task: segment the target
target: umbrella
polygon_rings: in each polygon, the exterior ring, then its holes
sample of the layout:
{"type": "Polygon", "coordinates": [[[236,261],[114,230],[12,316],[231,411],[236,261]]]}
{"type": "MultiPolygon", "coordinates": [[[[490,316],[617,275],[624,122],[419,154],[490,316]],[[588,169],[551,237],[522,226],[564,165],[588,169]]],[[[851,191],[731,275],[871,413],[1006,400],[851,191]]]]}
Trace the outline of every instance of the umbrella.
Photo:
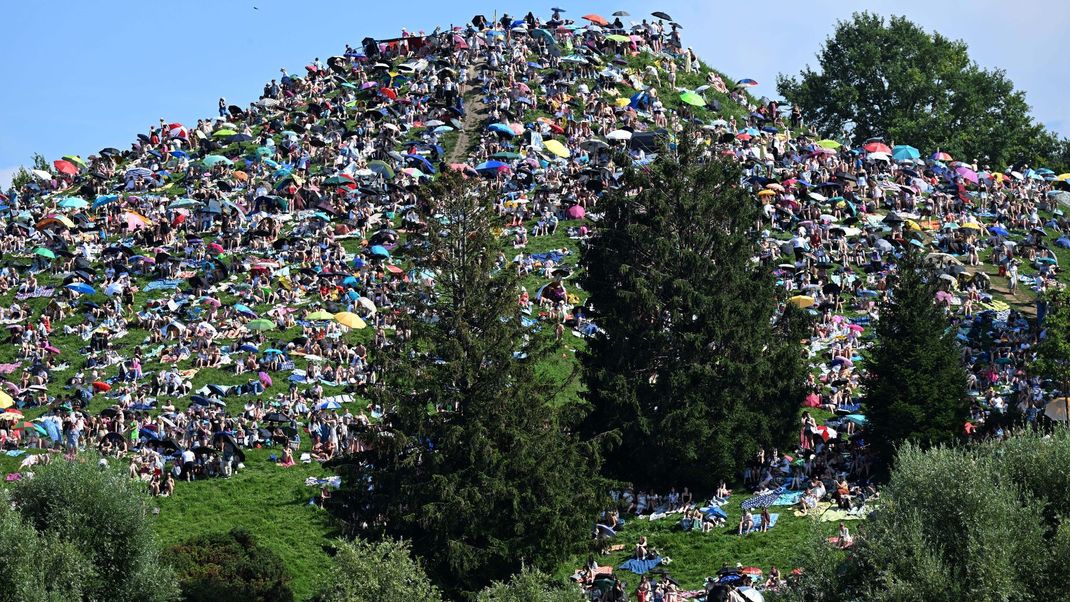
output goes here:
{"type": "Polygon", "coordinates": [[[127,226],[128,231],[131,231],[151,226],[152,222],[146,217],[138,213],[132,211],[128,211],[123,214],[123,219],[127,226]]]}
{"type": "Polygon", "coordinates": [[[920,158],[920,151],[915,147],[907,145],[898,145],[892,148],[892,156],[898,161],[905,161],[916,160],[920,158]]]}
{"type": "Polygon", "coordinates": [[[66,209],[79,209],[86,208],[89,203],[84,199],[76,197],[68,197],[61,200],[57,205],[58,207],[66,209]]]}
{"type": "Polygon", "coordinates": [[[938,151],[933,153],[929,158],[933,161],[949,162],[953,160],[951,156],[947,152],[938,151]]]}
{"type": "Polygon", "coordinates": [[[78,173],[78,168],[72,163],[68,161],[60,159],[53,162],[55,169],[61,173],[69,175],[74,175],[78,173]]]}
{"type": "Polygon", "coordinates": [[[873,141],[863,145],[863,149],[869,153],[884,153],[890,155],[892,154],[892,149],[887,145],[881,142],[873,141]]]}
{"type": "Polygon", "coordinates": [[[374,245],[370,247],[369,251],[371,255],[376,256],[387,258],[390,258],[390,253],[384,246],[380,245],[374,245]]]}
{"type": "Polygon", "coordinates": [[[666,13],[662,11],[656,11],[651,13],[651,15],[657,18],[662,19],[668,21],[673,21],[672,17],[666,13]]]}
{"type": "Polygon", "coordinates": [[[14,406],[14,400],[6,392],[0,391],[0,409],[6,409],[14,406]]]}
{"type": "Polygon", "coordinates": [[[489,125],[487,129],[496,133],[502,134],[511,137],[516,135],[512,128],[507,124],[503,123],[494,123],[489,125]]]}
{"type": "Polygon", "coordinates": [[[609,132],[606,136],[607,139],[615,141],[624,141],[632,139],[632,132],[627,130],[619,129],[609,132]]]}
{"type": "Polygon", "coordinates": [[[201,162],[205,165],[209,167],[213,167],[219,163],[223,163],[229,166],[233,163],[230,159],[220,155],[208,155],[203,158],[201,162]]]}
{"type": "Polygon", "coordinates": [[[813,433],[821,436],[823,440],[827,442],[829,439],[836,438],[838,434],[836,430],[831,428],[827,426],[819,426],[811,429],[813,433]]]}
{"type": "Polygon", "coordinates": [[[1045,415],[1052,420],[1062,422],[1066,422],[1070,413],[1070,397],[1061,397],[1051,400],[1045,407],[1045,415]]]}
{"type": "Polygon", "coordinates": [[[600,16],[596,14],[589,14],[584,16],[581,18],[595,24],[604,27],[608,27],[609,23],[605,18],[600,16]]]}
{"type": "Polygon", "coordinates": [[[551,139],[544,141],[544,145],[547,150],[558,157],[567,158],[570,156],[570,151],[559,141],[551,139]]]}
{"type": "Polygon", "coordinates": [[[692,91],[688,91],[680,94],[680,100],[687,104],[698,107],[703,107],[707,104],[704,98],[698,94],[692,91]]]}
{"type": "Polygon", "coordinates": [[[585,208],[579,205],[574,205],[568,209],[568,216],[572,219],[583,219],[585,216],[585,208]]]}
{"type": "Polygon", "coordinates": [[[31,170],[32,175],[39,179],[47,181],[52,179],[52,174],[46,171],[38,169],[33,169],[35,170],[31,170]]]}
{"type": "Polygon", "coordinates": [[[350,312],[339,312],[332,317],[336,322],[353,329],[362,329],[367,327],[366,322],[361,317],[354,313],[350,312]]]}
{"type": "Polygon", "coordinates": [[[342,408],[342,404],[337,401],[322,401],[317,404],[316,407],[317,410],[336,410],[342,408]]]}
{"type": "Polygon", "coordinates": [[[65,286],[69,290],[83,294],[95,294],[95,289],[87,284],[83,283],[72,283],[65,286]]]}
{"type": "Polygon", "coordinates": [[[975,184],[979,183],[979,178],[978,174],[974,171],[966,167],[960,166],[955,169],[956,173],[966,180],[971,182],[975,184]]]}
{"type": "Polygon", "coordinates": [[[275,323],[270,320],[261,318],[261,319],[252,320],[245,325],[249,330],[256,331],[267,331],[275,328],[275,323]]]}
{"type": "Polygon", "coordinates": [[[50,259],[55,259],[56,257],[55,253],[51,250],[43,247],[38,247],[34,252],[34,254],[43,257],[50,259]]]}
{"type": "Polygon", "coordinates": [[[736,84],[737,87],[754,87],[759,85],[757,81],[749,78],[745,78],[737,81],[736,84]]]}
{"type": "Polygon", "coordinates": [[[320,310],[311,313],[306,316],[306,320],[329,320],[334,319],[335,315],[333,313],[322,310],[320,310]]]}
{"type": "Polygon", "coordinates": [[[224,128],[219,130],[218,130],[211,135],[214,137],[222,137],[233,136],[239,133],[229,128],[224,128]]]}
{"type": "Polygon", "coordinates": [[[793,304],[800,309],[804,309],[812,306],[817,302],[813,297],[804,295],[798,295],[790,298],[788,301],[793,304]]]}

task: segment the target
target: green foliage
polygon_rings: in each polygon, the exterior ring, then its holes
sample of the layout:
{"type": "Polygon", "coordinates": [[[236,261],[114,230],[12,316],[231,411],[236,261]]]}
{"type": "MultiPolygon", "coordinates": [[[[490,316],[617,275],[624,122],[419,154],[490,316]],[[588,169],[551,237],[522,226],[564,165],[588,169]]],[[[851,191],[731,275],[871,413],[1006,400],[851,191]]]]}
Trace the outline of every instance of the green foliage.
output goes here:
{"type": "Polygon", "coordinates": [[[522,571],[513,576],[508,582],[496,582],[481,591],[476,598],[476,602],[583,602],[587,599],[576,585],[553,579],[548,575],[526,567],[522,571]]]}
{"type": "Polygon", "coordinates": [[[886,21],[882,16],[865,12],[854,14],[850,21],[841,21],[818,55],[820,71],[805,68],[798,78],[779,76],[778,89],[789,101],[798,104],[823,132],[833,132],[850,127],[857,142],[877,135],[927,151],[944,150],[961,160],[988,163],[999,169],[1011,161],[1026,160],[1036,164],[1035,141],[1045,133],[1043,126],[1033,121],[1023,92],[1017,91],[1002,70],[983,70],[969,56],[965,42],[948,39],[937,32],[929,33],[904,17],[893,16],[886,21]]]}
{"type": "MultiPolygon", "coordinates": [[[[174,576],[169,567],[160,561],[158,545],[148,515],[148,497],[142,485],[113,470],[103,470],[83,462],[57,462],[40,468],[33,478],[19,481],[12,491],[12,502],[27,523],[44,537],[64,541],[84,555],[93,570],[80,584],[83,599],[96,600],[149,602],[177,599],[174,576]]],[[[66,565],[73,566],[73,560],[66,565]]]]}
{"type": "Polygon", "coordinates": [[[182,592],[182,599],[188,602],[226,602],[231,601],[292,602],[294,598],[286,568],[279,556],[272,551],[259,545],[248,532],[238,529],[229,532],[198,536],[169,550],[169,560],[175,569],[182,592]]]}
{"type": "Polygon", "coordinates": [[[944,310],[935,304],[938,278],[923,263],[917,252],[907,252],[899,261],[897,276],[890,299],[881,307],[881,317],[876,327],[877,341],[870,354],[865,384],[867,390],[864,402],[868,423],[883,464],[892,460],[895,446],[909,440],[924,446],[954,442],[962,431],[970,407],[966,372],[961,362],[960,353],[944,310]]]}
{"type": "Polygon", "coordinates": [[[598,237],[584,250],[583,288],[588,291],[598,322],[606,333],[593,339],[582,358],[587,395],[592,411],[583,429],[590,435],[619,440],[606,459],[612,476],[646,485],[684,485],[711,491],[719,479],[732,477],[759,446],[783,444],[794,423],[806,370],[796,346],[805,333],[805,317],[795,311],[771,324],[776,314],[776,298],[770,273],[751,259],[755,244],[752,230],[758,206],[740,186],[740,167],[727,161],[700,162],[697,150],[683,143],[676,156],[664,152],[649,169],[627,171],[623,186],[600,201],[599,210],[605,210],[598,237]]]}
{"type": "Polygon", "coordinates": [[[53,535],[40,534],[11,508],[9,497],[5,494],[0,499],[0,549],[4,550],[5,557],[11,559],[0,573],[0,590],[2,599],[30,602],[66,602],[83,599],[83,583],[92,576],[94,569],[88,560],[73,544],[53,535]]]}
{"type": "Polygon", "coordinates": [[[314,602],[434,602],[442,599],[437,589],[430,581],[423,569],[411,556],[409,545],[403,541],[387,540],[370,542],[358,539],[352,542],[340,541],[324,586],[314,598],[314,602]]]}
{"type": "Polygon", "coordinates": [[[829,553],[825,543],[816,541],[806,564],[806,577],[790,598],[811,601],[866,600],[881,601],[904,600],[1062,600],[1070,596],[1070,587],[1061,576],[1070,534],[1064,517],[1070,495],[1064,463],[1070,459],[1070,432],[1060,428],[1052,437],[1020,432],[1005,442],[993,441],[971,447],[922,449],[909,443],[902,449],[876,515],[859,528],[854,549],[848,554],[829,553]]]}
{"type": "Polygon", "coordinates": [[[1070,291],[1057,289],[1048,293],[1045,299],[1047,309],[1043,324],[1043,337],[1035,348],[1036,356],[1030,367],[1030,373],[1052,380],[1064,395],[1070,394],[1070,291]]]}
{"type": "Polygon", "coordinates": [[[428,189],[422,203],[431,233],[411,246],[416,271],[433,274],[437,285],[430,290],[415,282],[402,294],[413,313],[403,316],[397,332],[412,331],[412,338],[398,338],[384,355],[385,379],[381,400],[388,411],[382,432],[373,440],[373,451],[340,467],[347,489],[335,496],[334,505],[357,533],[374,537],[386,535],[408,539],[436,582],[449,584],[458,591],[476,592],[493,580],[505,579],[526,563],[547,570],[580,546],[608,489],[598,476],[598,457],[570,431],[576,406],[551,406],[560,385],[541,368],[556,348],[548,328],[528,329],[521,322],[518,302],[519,278],[514,269],[495,265],[503,244],[495,232],[501,220],[493,213],[488,191],[469,186],[455,176],[444,178],[428,189]]]}

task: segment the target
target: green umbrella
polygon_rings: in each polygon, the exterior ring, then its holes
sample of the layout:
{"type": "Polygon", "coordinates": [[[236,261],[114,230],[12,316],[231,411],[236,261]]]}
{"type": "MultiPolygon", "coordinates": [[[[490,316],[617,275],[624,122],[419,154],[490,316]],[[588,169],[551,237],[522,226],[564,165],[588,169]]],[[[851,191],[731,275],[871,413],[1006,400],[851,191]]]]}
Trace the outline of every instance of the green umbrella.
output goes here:
{"type": "Polygon", "coordinates": [[[313,320],[331,320],[334,318],[334,314],[323,310],[318,311],[307,314],[306,319],[313,320]]]}
{"type": "Polygon", "coordinates": [[[497,159],[506,159],[510,160],[522,158],[519,153],[511,152],[499,152],[490,156],[490,158],[497,159]]]}
{"type": "Polygon", "coordinates": [[[374,160],[368,163],[367,167],[373,171],[380,174],[387,179],[392,179],[395,174],[393,168],[385,162],[380,160],[374,160]]]}
{"type": "Polygon", "coordinates": [[[39,247],[33,252],[38,256],[45,257],[51,259],[55,259],[56,255],[50,249],[39,247]]]}
{"type": "Polygon", "coordinates": [[[168,205],[168,209],[188,209],[203,206],[202,202],[193,199],[181,198],[174,201],[168,205]]]}
{"type": "Polygon", "coordinates": [[[631,41],[630,37],[618,34],[606,35],[606,39],[616,42],[621,42],[626,43],[631,41]]]}
{"type": "Polygon", "coordinates": [[[700,95],[691,91],[681,93],[680,100],[687,104],[698,107],[704,107],[707,103],[700,95]]]}
{"type": "Polygon", "coordinates": [[[216,131],[211,135],[214,137],[224,137],[233,136],[239,133],[231,129],[225,128],[216,131]]]}
{"type": "Polygon", "coordinates": [[[251,321],[246,325],[249,330],[258,331],[267,331],[275,328],[275,323],[270,320],[260,318],[262,319],[256,319],[251,321]]]}
{"type": "Polygon", "coordinates": [[[218,155],[208,155],[201,160],[203,164],[209,167],[213,167],[219,163],[224,163],[227,165],[232,165],[232,161],[224,156],[218,155]]]}

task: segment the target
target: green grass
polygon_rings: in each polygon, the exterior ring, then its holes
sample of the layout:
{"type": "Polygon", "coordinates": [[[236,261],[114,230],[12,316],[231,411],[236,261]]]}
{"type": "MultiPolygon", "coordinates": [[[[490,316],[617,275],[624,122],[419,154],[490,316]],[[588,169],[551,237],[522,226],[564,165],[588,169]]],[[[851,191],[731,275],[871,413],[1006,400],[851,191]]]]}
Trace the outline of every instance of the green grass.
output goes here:
{"type": "Polygon", "coordinates": [[[282,558],[293,580],[291,585],[298,600],[305,599],[314,593],[327,568],[329,558],[325,548],[338,533],[327,512],[308,502],[318,494],[320,489],[303,485],[306,478],[330,476],[330,472],[316,463],[296,465],[288,468],[280,467],[268,461],[271,449],[246,450],[246,467],[229,479],[215,478],[188,483],[179,481],[172,497],[158,499],[160,512],[156,522],[156,530],[165,546],[175,545],[202,534],[240,528],[252,533],[259,543],[274,551],[282,558]]]}
{"type": "MultiPolygon", "coordinates": [[[[615,568],[632,556],[634,546],[642,535],[647,537],[649,546],[658,550],[661,555],[673,559],[670,564],[657,567],[667,571],[686,589],[701,589],[705,578],[716,573],[723,565],[757,566],[767,573],[771,566],[776,566],[785,574],[797,566],[800,559],[799,552],[814,536],[815,530],[825,536],[834,535],[838,527],[836,522],[821,522],[809,517],[795,517],[790,507],[778,506],[771,508],[771,512],[779,514],[776,527],[764,533],[755,532],[742,537],[735,534],[741,515],[740,504],[750,494],[735,494],[723,508],[730,514],[725,526],[706,533],[682,531],[679,527],[680,514],[656,521],[627,517],[625,526],[610,543],[624,545],[624,550],[594,557],[598,565],[611,565],[615,568]]],[[[555,575],[565,579],[586,562],[586,556],[578,555],[561,565],[555,575]]],[[[633,589],[640,577],[628,571],[617,574],[633,589]]]]}

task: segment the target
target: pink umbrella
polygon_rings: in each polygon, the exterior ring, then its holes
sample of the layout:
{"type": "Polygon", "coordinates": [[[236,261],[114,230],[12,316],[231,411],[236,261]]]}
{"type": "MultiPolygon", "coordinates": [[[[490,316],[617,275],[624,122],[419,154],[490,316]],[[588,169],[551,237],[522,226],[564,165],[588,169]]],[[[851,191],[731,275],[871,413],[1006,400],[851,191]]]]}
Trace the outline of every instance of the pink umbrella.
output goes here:
{"type": "Polygon", "coordinates": [[[217,308],[221,306],[221,302],[217,299],[209,297],[202,299],[203,303],[217,308]]]}
{"type": "Polygon", "coordinates": [[[61,350],[52,345],[47,345],[43,347],[43,348],[50,353],[55,354],[59,354],[61,350]]]}
{"type": "Polygon", "coordinates": [[[270,388],[272,385],[272,380],[269,374],[262,371],[258,373],[258,377],[262,385],[266,388],[270,388]]]}
{"type": "Polygon", "coordinates": [[[581,219],[585,217],[585,210],[581,205],[575,205],[570,207],[567,212],[569,217],[573,219],[581,219]]]}
{"type": "Polygon", "coordinates": [[[217,243],[212,242],[206,247],[217,254],[225,253],[223,247],[217,243]]]}
{"type": "Polygon", "coordinates": [[[949,292],[945,291],[937,291],[935,295],[936,299],[938,302],[950,304],[953,299],[953,297],[949,292]]]}
{"type": "Polygon", "coordinates": [[[820,397],[815,393],[810,393],[805,399],[803,405],[805,407],[810,407],[812,408],[820,406],[820,397]]]}
{"type": "Polygon", "coordinates": [[[979,180],[977,173],[970,169],[965,167],[957,167],[955,171],[962,177],[967,180],[973,183],[977,184],[979,180]]]}
{"type": "Polygon", "coordinates": [[[833,360],[832,364],[834,365],[838,364],[844,366],[853,367],[853,363],[851,359],[841,356],[836,356],[833,360]]]}
{"type": "Polygon", "coordinates": [[[860,325],[856,324],[849,324],[848,329],[852,331],[857,333],[861,333],[864,331],[864,327],[860,325]]]}

